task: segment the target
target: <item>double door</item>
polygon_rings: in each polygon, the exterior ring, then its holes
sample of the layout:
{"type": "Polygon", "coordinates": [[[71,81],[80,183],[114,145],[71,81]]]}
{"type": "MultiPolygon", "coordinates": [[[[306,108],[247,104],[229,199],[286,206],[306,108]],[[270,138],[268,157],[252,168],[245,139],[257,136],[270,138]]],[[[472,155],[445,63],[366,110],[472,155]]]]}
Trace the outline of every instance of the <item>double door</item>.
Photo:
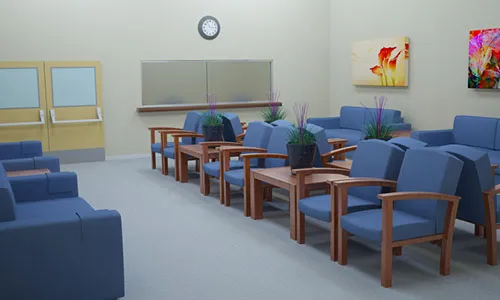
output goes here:
{"type": "Polygon", "coordinates": [[[100,150],[104,159],[104,127],[102,113],[101,78],[101,67],[99,62],[0,62],[0,142],[7,142],[25,140],[38,140],[42,141],[44,152],[55,153],[67,158],[66,161],[71,161],[71,155],[64,155],[78,150],[80,155],[87,150],[93,151],[100,150]]]}

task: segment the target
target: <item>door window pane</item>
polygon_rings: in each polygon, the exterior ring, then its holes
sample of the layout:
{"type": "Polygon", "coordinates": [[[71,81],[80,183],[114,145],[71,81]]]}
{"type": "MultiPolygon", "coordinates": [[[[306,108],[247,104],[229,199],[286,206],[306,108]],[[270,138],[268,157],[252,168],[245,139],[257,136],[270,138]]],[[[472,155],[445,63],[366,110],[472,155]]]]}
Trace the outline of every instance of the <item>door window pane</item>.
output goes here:
{"type": "Polygon", "coordinates": [[[55,107],[93,106],[97,105],[95,68],[91,67],[79,67],[75,68],[51,68],[52,79],[53,105],[55,107]]]}
{"type": "Polygon", "coordinates": [[[19,108],[36,108],[40,107],[39,101],[38,68],[4,68],[0,70],[0,109],[19,108]]]}

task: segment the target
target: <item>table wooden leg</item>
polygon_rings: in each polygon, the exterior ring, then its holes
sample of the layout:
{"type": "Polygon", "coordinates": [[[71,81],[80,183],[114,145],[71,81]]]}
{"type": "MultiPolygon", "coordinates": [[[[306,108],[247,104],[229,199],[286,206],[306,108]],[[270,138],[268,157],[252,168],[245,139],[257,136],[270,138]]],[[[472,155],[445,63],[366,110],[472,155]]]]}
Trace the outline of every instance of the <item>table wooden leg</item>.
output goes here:
{"type": "Polygon", "coordinates": [[[155,152],[151,152],[152,165],[152,169],[156,169],[156,154],[155,152]]]}
{"type": "MultiPolygon", "coordinates": [[[[298,235],[298,228],[305,228],[305,219],[304,215],[298,212],[298,195],[296,186],[291,186],[289,187],[290,213],[290,238],[300,243],[298,235]],[[304,217],[301,221],[300,216],[304,217]]],[[[302,240],[302,244],[304,243],[302,240]]],[[[302,237],[304,240],[303,236],[302,237]]]]}
{"type": "MultiPolygon", "coordinates": [[[[201,165],[200,168],[200,191],[203,195],[208,196],[210,193],[210,176],[204,172],[203,164],[199,164],[201,165]]],[[[199,160],[196,161],[199,162],[199,160]]]]}
{"type": "Polygon", "coordinates": [[[481,237],[485,237],[485,228],[484,226],[479,224],[475,224],[475,236],[481,237]]]}
{"type": "MultiPolygon", "coordinates": [[[[251,175],[250,196],[250,201],[251,217],[255,220],[259,220],[263,218],[263,184],[260,180],[256,179],[253,178],[253,175],[251,175]]],[[[248,203],[245,203],[245,210],[249,208],[247,208],[248,203]]]]}
{"type": "Polygon", "coordinates": [[[335,186],[331,186],[331,211],[330,234],[330,253],[332,261],[338,261],[338,249],[339,245],[338,240],[339,233],[338,233],[340,221],[338,220],[340,219],[337,198],[337,189],[335,186]]]}
{"type": "Polygon", "coordinates": [[[188,155],[185,153],[180,153],[179,165],[176,168],[176,174],[179,174],[180,180],[183,184],[184,183],[188,182],[188,155]]]}

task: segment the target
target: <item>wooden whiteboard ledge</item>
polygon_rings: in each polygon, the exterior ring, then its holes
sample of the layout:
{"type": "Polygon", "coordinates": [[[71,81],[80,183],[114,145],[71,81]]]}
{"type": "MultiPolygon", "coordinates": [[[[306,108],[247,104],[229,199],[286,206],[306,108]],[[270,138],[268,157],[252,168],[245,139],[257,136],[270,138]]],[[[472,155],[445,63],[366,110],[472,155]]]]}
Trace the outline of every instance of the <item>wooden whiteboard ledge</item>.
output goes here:
{"type": "MultiPolygon", "coordinates": [[[[204,110],[208,110],[208,104],[195,104],[193,105],[187,104],[185,105],[161,105],[141,106],[136,109],[138,113],[157,112],[166,112],[181,111],[204,110]]],[[[254,102],[230,103],[220,103],[216,104],[216,109],[227,109],[250,108],[260,108],[269,106],[269,101],[256,101],[254,102]]],[[[277,102],[277,106],[282,106],[282,102],[277,102]]]]}

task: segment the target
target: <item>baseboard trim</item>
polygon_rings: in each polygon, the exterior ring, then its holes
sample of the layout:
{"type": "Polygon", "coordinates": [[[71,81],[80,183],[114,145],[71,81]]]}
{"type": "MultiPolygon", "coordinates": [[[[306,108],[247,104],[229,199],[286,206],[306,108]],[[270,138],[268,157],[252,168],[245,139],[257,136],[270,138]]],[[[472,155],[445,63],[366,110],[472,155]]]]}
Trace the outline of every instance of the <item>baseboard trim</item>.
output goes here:
{"type": "Polygon", "coordinates": [[[128,154],[126,155],[114,155],[106,156],[106,160],[111,160],[109,161],[118,160],[125,160],[136,159],[140,159],[147,158],[151,156],[150,154],[128,154]]]}

